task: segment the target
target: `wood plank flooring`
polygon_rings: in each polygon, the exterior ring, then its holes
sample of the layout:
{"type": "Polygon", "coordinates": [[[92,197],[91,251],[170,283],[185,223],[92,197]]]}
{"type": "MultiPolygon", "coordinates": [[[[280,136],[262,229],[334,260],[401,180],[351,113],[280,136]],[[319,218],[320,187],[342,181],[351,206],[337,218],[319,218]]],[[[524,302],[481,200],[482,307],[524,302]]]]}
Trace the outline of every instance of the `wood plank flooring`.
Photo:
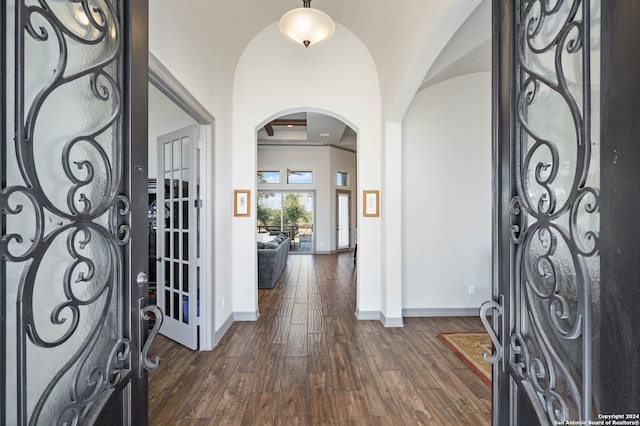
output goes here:
{"type": "Polygon", "coordinates": [[[209,352],[193,352],[162,336],[157,337],[151,352],[161,358],[160,367],[149,375],[149,425],[490,425],[491,390],[435,337],[438,332],[479,331],[482,327],[479,319],[463,317],[437,318],[405,318],[403,328],[384,328],[379,321],[360,321],[355,318],[356,294],[356,274],[350,252],[333,255],[291,255],[285,271],[273,290],[259,290],[260,318],[255,322],[234,323],[214,350],[209,352]]]}

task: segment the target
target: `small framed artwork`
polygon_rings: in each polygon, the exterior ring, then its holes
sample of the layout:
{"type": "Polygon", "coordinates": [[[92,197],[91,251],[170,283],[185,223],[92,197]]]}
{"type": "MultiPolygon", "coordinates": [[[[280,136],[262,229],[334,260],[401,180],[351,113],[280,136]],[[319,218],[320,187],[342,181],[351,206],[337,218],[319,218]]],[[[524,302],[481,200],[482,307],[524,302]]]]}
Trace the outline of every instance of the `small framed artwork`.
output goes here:
{"type": "Polygon", "coordinates": [[[364,217],[379,217],[379,202],[380,204],[379,195],[379,190],[364,190],[363,193],[363,205],[364,209],[363,214],[364,217]]]}
{"type": "Polygon", "coordinates": [[[234,190],[234,216],[239,217],[246,217],[250,216],[250,190],[234,190]]]}

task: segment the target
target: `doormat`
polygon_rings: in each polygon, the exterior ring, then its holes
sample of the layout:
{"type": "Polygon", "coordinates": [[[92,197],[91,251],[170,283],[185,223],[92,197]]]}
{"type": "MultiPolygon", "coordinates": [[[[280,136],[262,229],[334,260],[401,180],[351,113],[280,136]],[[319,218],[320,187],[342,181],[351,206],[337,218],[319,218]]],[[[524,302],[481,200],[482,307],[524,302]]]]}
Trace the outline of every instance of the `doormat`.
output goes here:
{"type": "Polygon", "coordinates": [[[450,333],[440,333],[436,336],[463,361],[487,386],[491,386],[492,365],[484,360],[483,353],[491,354],[491,340],[486,332],[454,332],[450,333]]]}

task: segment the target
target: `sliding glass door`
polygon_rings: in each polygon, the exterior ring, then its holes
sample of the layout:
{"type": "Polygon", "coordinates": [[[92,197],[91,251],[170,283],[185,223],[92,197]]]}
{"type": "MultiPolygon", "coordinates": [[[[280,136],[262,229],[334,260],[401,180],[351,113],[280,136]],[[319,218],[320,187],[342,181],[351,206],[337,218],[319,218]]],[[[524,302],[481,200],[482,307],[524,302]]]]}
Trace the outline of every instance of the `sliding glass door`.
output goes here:
{"type": "Polygon", "coordinates": [[[291,252],[314,252],[313,229],[313,192],[263,191],[259,191],[257,203],[257,227],[259,233],[273,235],[282,232],[288,235],[291,239],[291,252]]]}
{"type": "Polygon", "coordinates": [[[337,225],[336,229],[337,233],[337,250],[349,249],[351,245],[350,236],[350,192],[338,190],[337,195],[337,225]]]}

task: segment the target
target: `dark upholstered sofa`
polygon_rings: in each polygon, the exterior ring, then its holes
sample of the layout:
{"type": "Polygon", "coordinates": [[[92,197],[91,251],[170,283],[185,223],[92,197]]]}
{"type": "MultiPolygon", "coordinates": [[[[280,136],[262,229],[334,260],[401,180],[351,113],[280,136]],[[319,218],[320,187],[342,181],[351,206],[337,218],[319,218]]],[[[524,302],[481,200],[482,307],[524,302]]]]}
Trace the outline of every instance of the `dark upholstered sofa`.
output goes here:
{"type": "Polygon", "coordinates": [[[273,288],[285,267],[287,263],[290,243],[290,238],[283,234],[279,234],[274,240],[267,242],[257,242],[258,264],[258,288],[273,288]]]}

